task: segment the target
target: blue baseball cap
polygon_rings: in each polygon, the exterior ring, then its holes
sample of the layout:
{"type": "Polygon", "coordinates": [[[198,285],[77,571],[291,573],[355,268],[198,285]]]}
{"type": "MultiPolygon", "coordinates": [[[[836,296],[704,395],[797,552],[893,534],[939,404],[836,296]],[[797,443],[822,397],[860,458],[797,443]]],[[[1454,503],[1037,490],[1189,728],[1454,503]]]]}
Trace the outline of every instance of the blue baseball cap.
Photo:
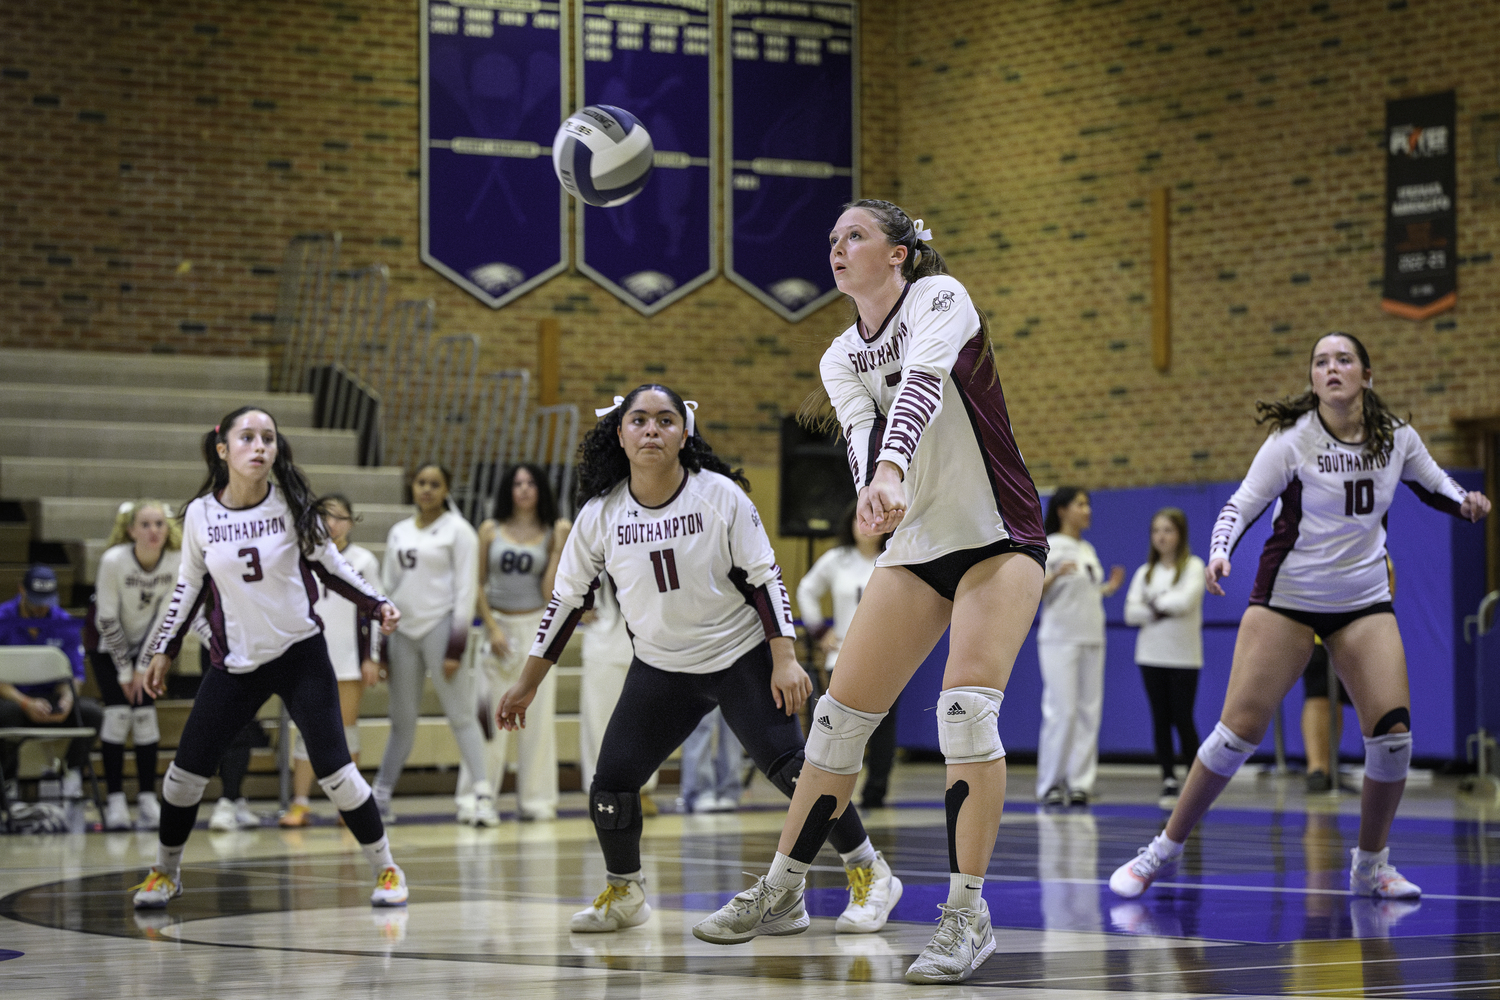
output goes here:
{"type": "Polygon", "coordinates": [[[28,570],[23,579],[23,587],[28,602],[34,605],[52,607],[58,605],[59,593],[59,585],[56,575],[50,567],[43,565],[34,565],[28,570]]]}

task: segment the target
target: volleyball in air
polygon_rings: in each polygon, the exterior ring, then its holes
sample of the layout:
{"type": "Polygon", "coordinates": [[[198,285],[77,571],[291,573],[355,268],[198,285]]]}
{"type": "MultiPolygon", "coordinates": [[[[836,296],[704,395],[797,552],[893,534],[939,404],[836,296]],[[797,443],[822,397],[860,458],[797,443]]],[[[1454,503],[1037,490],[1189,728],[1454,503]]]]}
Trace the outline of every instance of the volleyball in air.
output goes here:
{"type": "Polygon", "coordinates": [[[563,122],[553,141],[552,154],[555,171],[562,186],[573,196],[590,205],[601,207],[615,207],[628,202],[642,190],[654,168],[654,147],[650,135],[639,120],[623,109],[606,105],[591,105],[578,110],[563,122]]]}

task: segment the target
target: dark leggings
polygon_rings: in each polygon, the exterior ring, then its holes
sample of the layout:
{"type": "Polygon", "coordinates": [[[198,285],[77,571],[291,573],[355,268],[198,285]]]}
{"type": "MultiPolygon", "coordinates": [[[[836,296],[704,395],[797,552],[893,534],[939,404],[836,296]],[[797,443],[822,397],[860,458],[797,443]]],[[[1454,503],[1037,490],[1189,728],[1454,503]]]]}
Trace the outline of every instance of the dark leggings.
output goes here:
{"type": "MultiPolygon", "coordinates": [[[[316,776],[326,778],[352,762],[345,741],[336,680],[321,633],[293,645],[283,655],[247,673],[233,674],[215,667],[205,672],[176,752],[174,766],[204,779],[213,775],[230,748],[271,695],[280,695],[302,736],[316,776]]],[[[170,848],[184,844],[197,818],[198,802],[186,807],[163,801],[160,842],[170,848]]],[[[385,834],[372,796],[367,796],[361,805],[342,813],[348,828],[361,844],[373,844],[385,834]]]]}
{"type": "MultiPolygon", "coordinates": [[[[106,708],[120,706],[145,707],[154,705],[154,699],[142,690],[138,703],[132,706],[118,680],[114,658],[107,653],[90,653],[89,662],[106,708]]],[[[116,744],[100,739],[107,789],[109,793],[122,793],[125,753],[124,743],[116,744]]],[[[135,751],[139,792],[151,794],[155,790],[159,743],[135,744],[135,751]]]]}
{"type": "Polygon", "coordinates": [[[1152,713],[1155,751],[1164,778],[1175,777],[1175,762],[1172,740],[1172,728],[1176,728],[1183,757],[1190,761],[1197,752],[1200,743],[1193,717],[1193,711],[1200,670],[1190,668],[1158,667],[1141,664],[1140,668],[1152,713]]]}
{"type": "MultiPolygon", "coordinates": [[[[705,675],[660,670],[633,659],[621,695],[603,736],[590,799],[600,845],[610,873],[623,876],[639,871],[642,822],[638,805],[629,810],[630,822],[616,827],[599,823],[621,797],[636,797],[640,788],[715,706],[721,708],[726,723],[771,782],[790,797],[803,763],[804,740],[799,720],[775,707],[770,686],[773,664],[769,644],[762,643],[724,670],[705,675]]],[[[835,824],[828,840],[840,853],[849,853],[867,838],[852,802],[835,824]]]]}

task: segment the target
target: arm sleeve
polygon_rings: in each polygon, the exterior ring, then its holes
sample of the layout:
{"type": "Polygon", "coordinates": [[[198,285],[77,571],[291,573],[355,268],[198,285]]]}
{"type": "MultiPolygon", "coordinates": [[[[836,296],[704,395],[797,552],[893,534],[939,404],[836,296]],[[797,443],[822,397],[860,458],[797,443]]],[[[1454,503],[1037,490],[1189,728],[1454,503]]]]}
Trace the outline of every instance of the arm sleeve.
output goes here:
{"type": "Polygon", "coordinates": [[[872,434],[879,419],[878,407],[851,367],[847,358],[839,353],[836,342],[824,355],[820,365],[820,373],[846,442],[851,473],[857,491],[866,485],[873,473],[872,448],[879,446],[879,436],[872,434]]]}
{"type": "Polygon", "coordinates": [[[943,379],[950,374],[962,348],[980,329],[979,318],[964,287],[954,279],[944,276],[925,282],[912,314],[914,318],[903,364],[902,384],[893,402],[877,461],[890,461],[906,472],[926,428],[942,409],[943,379]]]}
{"type": "Polygon", "coordinates": [[[1210,559],[1230,557],[1244,533],[1285,490],[1292,478],[1293,463],[1290,459],[1291,443],[1286,433],[1278,432],[1272,434],[1262,445],[1242,483],[1222,509],[1213,529],[1211,540],[1210,559]]]}
{"type": "Polygon", "coordinates": [[[1176,617],[1190,614],[1202,604],[1206,587],[1202,563],[1196,559],[1190,559],[1184,567],[1180,577],[1167,591],[1157,598],[1155,605],[1158,611],[1165,615],[1176,617]]]}
{"type": "MultiPolygon", "coordinates": [[[[123,681],[128,681],[133,669],[128,640],[120,620],[121,599],[119,575],[118,569],[107,553],[101,560],[96,582],[95,627],[99,636],[99,647],[109,654],[115,665],[118,677],[123,681]]],[[[148,631],[147,636],[155,635],[154,631],[148,631]]]]}
{"type": "Polygon", "coordinates": [[[580,512],[564,546],[555,578],[553,593],[543,616],[530,655],[556,663],[583,614],[593,607],[594,593],[599,584],[599,577],[604,568],[604,548],[602,532],[602,502],[596,499],[588,502],[580,512]]]}
{"type": "Polygon", "coordinates": [[[476,615],[479,565],[479,549],[477,532],[466,522],[460,519],[455,534],[453,558],[454,588],[454,607],[452,624],[446,657],[450,659],[458,659],[462,657],[467,646],[469,632],[476,615]]]}
{"type": "Polygon", "coordinates": [[[1401,478],[1423,503],[1456,517],[1461,517],[1461,506],[1467,494],[1463,487],[1446,474],[1431,456],[1415,429],[1404,424],[1397,433],[1402,440],[1404,465],[1401,478]]]}
{"type": "Polygon", "coordinates": [[[798,609],[804,626],[815,637],[824,630],[826,620],[822,612],[821,597],[831,588],[833,564],[838,550],[834,548],[820,557],[802,578],[797,588],[798,609]]]}
{"type": "Polygon", "coordinates": [[[200,540],[201,534],[198,523],[202,516],[200,504],[190,504],[184,518],[182,552],[178,579],[171,599],[153,640],[147,644],[153,655],[160,653],[175,658],[179,652],[185,632],[191,625],[201,603],[208,575],[200,540]]]}
{"type": "Polygon", "coordinates": [[[757,614],[768,640],[780,637],[795,638],[790,602],[773,549],[754,505],[746,494],[737,488],[732,488],[732,508],[725,512],[728,519],[728,541],[732,565],[730,578],[757,614]]]}
{"type": "Polygon", "coordinates": [[[1124,619],[1127,625],[1138,627],[1151,623],[1155,616],[1145,600],[1145,590],[1147,567],[1143,565],[1137,569],[1132,579],[1127,592],[1124,609],[1124,619]]]}

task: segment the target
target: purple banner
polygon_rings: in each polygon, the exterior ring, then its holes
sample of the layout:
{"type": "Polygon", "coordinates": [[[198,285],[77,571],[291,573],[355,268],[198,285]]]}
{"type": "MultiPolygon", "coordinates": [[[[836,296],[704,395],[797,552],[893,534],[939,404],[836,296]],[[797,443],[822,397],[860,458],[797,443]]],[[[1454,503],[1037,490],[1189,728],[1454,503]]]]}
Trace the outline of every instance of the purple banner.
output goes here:
{"type": "Polygon", "coordinates": [[[558,3],[533,0],[422,0],[421,260],[493,308],[497,309],[567,268],[566,199],[551,164],[551,141],[566,114],[566,57],[570,26],[558,3]]]}
{"type": "Polygon", "coordinates": [[[664,0],[660,2],[584,2],[579,5],[578,105],[614,105],[638,117],[652,137],[656,152],[654,173],[640,195],[615,209],[578,205],[577,220],[580,270],[644,315],[652,315],[713,277],[717,271],[717,237],[713,201],[713,153],[716,122],[714,93],[714,6],[707,0],[664,0]]]}
{"type": "Polygon", "coordinates": [[[729,0],[731,15],[725,47],[732,61],[726,79],[726,272],[731,279],[785,319],[798,321],[838,296],[829,267],[826,238],[844,204],[858,195],[858,85],[856,4],[848,0],[804,4],[751,0],[729,0]]]}

